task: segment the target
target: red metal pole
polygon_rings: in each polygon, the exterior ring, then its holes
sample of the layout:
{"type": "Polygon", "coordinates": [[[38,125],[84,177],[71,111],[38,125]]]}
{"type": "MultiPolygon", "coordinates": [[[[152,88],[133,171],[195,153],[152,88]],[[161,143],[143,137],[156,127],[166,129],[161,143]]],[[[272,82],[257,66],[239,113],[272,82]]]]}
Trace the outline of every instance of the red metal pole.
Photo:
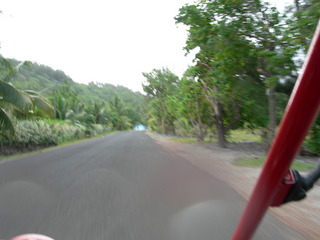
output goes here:
{"type": "Polygon", "coordinates": [[[270,149],[264,166],[260,176],[234,234],[231,240],[250,240],[275,196],[277,188],[283,179],[289,168],[302,143],[318,112],[320,105],[320,21],[318,26],[311,45],[301,74],[298,79],[288,104],[277,135],[270,149]]]}

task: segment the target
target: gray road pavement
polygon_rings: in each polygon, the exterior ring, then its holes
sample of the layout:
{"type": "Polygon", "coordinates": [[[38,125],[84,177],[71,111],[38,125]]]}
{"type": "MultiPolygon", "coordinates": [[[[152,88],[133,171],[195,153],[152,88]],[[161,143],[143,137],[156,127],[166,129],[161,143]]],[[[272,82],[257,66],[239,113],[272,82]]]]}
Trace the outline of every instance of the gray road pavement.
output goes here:
{"type": "MultiPolygon", "coordinates": [[[[72,145],[22,157],[0,163],[0,238],[8,238],[19,234],[32,232],[46,234],[58,240],[196,240],[226,240],[230,238],[245,205],[244,199],[225,184],[171,153],[167,152],[141,132],[124,132],[72,145]]],[[[309,239],[285,225],[272,216],[267,216],[253,239],[300,239],[309,239]]]]}

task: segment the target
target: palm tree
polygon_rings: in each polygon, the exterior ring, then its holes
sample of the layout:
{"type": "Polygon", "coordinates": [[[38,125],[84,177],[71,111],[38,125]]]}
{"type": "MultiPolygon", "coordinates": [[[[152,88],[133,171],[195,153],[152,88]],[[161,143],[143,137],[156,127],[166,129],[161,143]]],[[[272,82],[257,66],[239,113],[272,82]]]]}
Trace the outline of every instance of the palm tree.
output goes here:
{"type": "Polygon", "coordinates": [[[91,114],[93,117],[92,119],[93,123],[100,124],[106,124],[107,122],[106,114],[106,110],[105,103],[103,102],[99,104],[98,103],[94,103],[92,107],[90,107],[91,105],[87,108],[87,112],[91,114]]]}
{"type": "Polygon", "coordinates": [[[29,63],[21,63],[14,67],[10,64],[10,62],[4,58],[0,54],[0,62],[5,68],[6,72],[0,75],[0,132],[6,134],[7,132],[10,137],[14,136],[15,132],[14,128],[13,119],[17,116],[29,116],[33,114],[31,113],[37,112],[42,115],[46,115],[48,116],[54,112],[53,108],[49,102],[43,97],[39,94],[31,90],[23,91],[16,88],[10,83],[10,80],[18,75],[19,68],[23,65],[27,65],[29,63]]]}
{"type": "Polygon", "coordinates": [[[85,107],[83,103],[79,102],[75,99],[72,99],[71,102],[70,107],[65,114],[66,118],[74,123],[80,123],[87,122],[89,118],[90,121],[93,117],[85,111],[85,107]]]}
{"type": "Polygon", "coordinates": [[[44,97],[37,92],[36,92],[32,90],[24,90],[26,91],[22,91],[27,94],[30,99],[32,103],[32,108],[28,112],[33,114],[28,116],[38,116],[49,117],[53,117],[55,111],[54,108],[50,102],[44,97]]]}
{"type": "Polygon", "coordinates": [[[32,101],[30,99],[27,94],[19,90],[10,84],[4,81],[0,80],[0,123],[1,131],[4,132],[8,132],[12,137],[14,134],[14,128],[12,120],[15,112],[18,111],[26,112],[30,109],[32,105],[32,101]]]}

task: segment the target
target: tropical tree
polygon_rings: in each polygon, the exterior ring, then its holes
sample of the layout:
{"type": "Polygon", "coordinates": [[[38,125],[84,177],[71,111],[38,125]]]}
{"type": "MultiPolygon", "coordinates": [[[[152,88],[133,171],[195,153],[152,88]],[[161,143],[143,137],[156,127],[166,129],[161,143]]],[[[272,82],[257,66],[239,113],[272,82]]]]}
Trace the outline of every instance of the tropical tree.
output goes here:
{"type": "MultiPolygon", "coordinates": [[[[233,109],[228,107],[230,104],[236,107],[236,114],[239,108],[234,97],[233,88],[235,77],[242,73],[235,71],[242,66],[241,71],[246,63],[247,57],[242,59],[243,52],[248,52],[251,47],[246,39],[239,38],[234,28],[228,28],[227,21],[217,22],[215,18],[219,18],[212,13],[213,10],[207,1],[203,1],[197,5],[187,5],[180,9],[180,13],[176,18],[177,23],[183,23],[189,27],[189,36],[186,42],[185,48],[187,52],[197,48],[199,49],[195,59],[196,65],[193,70],[193,77],[200,83],[204,93],[204,96],[211,105],[213,118],[216,128],[218,138],[218,142],[221,147],[226,147],[227,122],[225,120],[225,113],[224,109],[233,109]]],[[[232,119],[238,119],[238,114],[232,119]]]]}
{"type": "Polygon", "coordinates": [[[88,106],[86,111],[92,116],[92,119],[93,123],[98,124],[107,124],[107,116],[105,103],[99,103],[101,104],[95,103],[92,104],[88,106]]]}
{"type": "MultiPolygon", "coordinates": [[[[287,35],[298,48],[303,50],[299,52],[298,59],[305,59],[301,56],[305,56],[309,47],[316,28],[319,23],[320,15],[320,0],[295,0],[293,5],[289,6],[286,13],[292,17],[287,20],[288,27],[286,33],[287,35]]],[[[320,116],[318,116],[311,129],[305,143],[306,150],[310,153],[319,155],[320,151],[320,116]]],[[[302,65],[302,60],[298,64],[302,65]]]]}
{"type": "Polygon", "coordinates": [[[175,119],[173,114],[169,110],[168,106],[171,104],[173,99],[169,97],[175,95],[179,86],[179,77],[166,68],[160,69],[155,69],[149,73],[143,73],[143,76],[146,78],[143,84],[143,89],[147,95],[150,99],[150,106],[152,106],[153,111],[148,113],[152,115],[152,117],[156,119],[158,126],[161,126],[161,130],[164,135],[170,132],[174,132],[174,125],[173,123],[175,119]]]}
{"type": "Polygon", "coordinates": [[[17,77],[19,72],[19,68],[23,65],[27,65],[27,63],[21,63],[14,67],[4,58],[0,55],[0,63],[6,71],[1,71],[0,82],[0,123],[2,135],[7,133],[11,138],[15,134],[13,120],[16,116],[23,117],[27,117],[34,116],[38,114],[52,115],[53,109],[49,102],[39,94],[33,91],[23,91],[18,89],[13,86],[10,82],[13,78],[17,77]]]}
{"type": "Polygon", "coordinates": [[[55,110],[51,103],[50,104],[49,100],[44,97],[39,93],[35,91],[31,90],[24,90],[23,92],[27,94],[32,103],[31,109],[25,114],[25,117],[38,117],[36,116],[52,118],[54,115],[55,110]]]}
{"type": "Polygon", "coordinates": [[[288,41],[282,38],[285,26],[279,14],[275,8],[271,8],[268,4],[258,0],[251,0],[229,1],[219,0],[213,1],[205,0],[193,5],[187,5],[181,8],[179,15],[175,18],[177,23],[182,23],[189,27],[189,33],[185,48],[187,53],[194,49],[199,50],[195,57],[197,78],[201,82],[207,99],[211,105],[218,136],[219,145],[225,148],[225,136],[231,123],[226,120],[232,118],[233,125],[240,121],[241,97],[237,94],[236,87],[241,86],[250,79],[264,86],[268,98],[269,120],[267,135],[269,143],[274,135],[277,121],[275,92],[281,78],[285,76],[291,76],[296,68],[292,60],[295,50],[288,41]],[[232,116],[226,118],[226,113],[232,116]]]}
{"type": "Polygon", "coordinates": [[[131,128],[132,124],[130,118],[128,117],[129,111],[128,112],[128,107],[122,100],[118,95],[115,95],[113,101],[110,101],[106,106],[106,119],[108,119],[108,123],[111,123],[114,129],[119,130],[126,130],[131,128]]]}
{"type": "Polygon", "coordinates": [[[320,17],[320,0],[294,0],[292,5],[288,6],[285,14],[291,16],[287,20],[288,27],[286,33],[289,38],[300,48],[306,53],[310,44],[316,27],[319,21],[320,17]]]}
{"type": "Polygon", "coordinates": [[[14,136],[14,126],[13,122],[14,114],[17,111],[27,112],[30,108],[31,110],[32,103],[28,96],[10,84],[4,81],[0,80],[0,120],[1,132],[4,133],[8,132],[10,136],[14,136]]]}
{"type": "MultiPolygon", "coordinates": [[[[65,114],[64,117],[74,123],[85,123],[92,122],[93,120],[93,116],[87,113],[85,109],[85,105],[82,103],[75,100],[71,100],[71,103],[65,100],[60,102],[62,103],[62,106],[64,106],[64,110],[59,112],[63,114],[65,109],[65,114]]],[[[59,106],[59,105],[60,104],[56,105],[59,106]]]]}
{"type": "Polygon", "coordinates": [[[207,131],[207,127],[209,126],[212,121],[210,121],[212,113],[209,106],[209,102],[205,99],[204,95],[204,91],[202,87],[200,82],[195,81],[191,74],[193,67],[190,67],[186,72],[181,80],[179,92],[179,100],[176,109],[178,109],[177,112],[180,118],[186,118],[191,125],[196,136],[198,141],[203,142],[207,131]]]}

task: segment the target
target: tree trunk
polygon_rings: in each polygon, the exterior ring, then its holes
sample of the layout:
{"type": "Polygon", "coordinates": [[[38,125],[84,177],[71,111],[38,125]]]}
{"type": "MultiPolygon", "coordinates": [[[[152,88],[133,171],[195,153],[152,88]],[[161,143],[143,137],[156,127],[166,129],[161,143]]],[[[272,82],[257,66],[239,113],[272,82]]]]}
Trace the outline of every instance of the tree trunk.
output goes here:
{"type": "Polygon", "coordinates": [[[300,10],[300,4],[299,0],[294,0],[295,5],[296,9],[296,12],[299,12],[300,10]]]}
{"type": "Polygon", "coordinates": [[[217,131],[218,143],[219,147],[224,148],[228,147],[227,146],[226,143],[225,132],[224,123],[223,125],[222,117],[220,116],[214,116],[216,129],[217,131]]]}
{"type": "Polygon", "coordinates": [[[197,117],[198,119],[197,124],[198,128],[197,139],[199,142],[203,142],[204,140],[204,136],[203,125],[201,117],[201,109],[199,105],[199,99],[197,99],[197,105],[196,103],[197,109],[197,117]]]}
{"type": "Polygon", "coordinates": [[[203,85],[206,97],[206,98],[212,107],[213,109],[213,116],[217,132],[218,139],[218,143],[219,147],[224,148],[228,147],[227,146],[226,144],[227,142],[225,137],[226,131],[223,121],[223,114],[222,107],[218,99],[214,96],[211,94],[218,94],[218,88],[214,85],[212,89],[209,89],[209,88],[205,82],[201,79],[200,80],[203,85]]]}
{"type": "MultiPolygon", "coordinates": [[[[209,98],[207,98],[213,109],[213,117],[216,128],[218,140],[218,146],[222,148],[227,148],[225,134],[226,136],[226,130],[223,121],[223,116],[222,107],[218,99],[212,96],[206,96],[209,98]]],[[[213,89],[217,92],[217,88],[213,89]]]]}
{"type": "Polygon", "coordinates": [[[203,142],[204,141],[204,137],[203,124],[201,118],[200,114],[199,116],[198,114],[198,130],[197,139],[199,142],[203,142]]]}
{"type": "Polygon", "coordinates": [[[228,147],[227,146],[226,144],[225,131],[225,127],[223,123],[223,119],[222,110],[221,104],[219,103],[217,99],[211,99],[214,101],[212,101],[214,109],[214,120],[217,132],[218,142],[219,147],[224,148],[228,147]]]}
{"type": "Polygon", "coordinates": [[[162,130],[162,134],[167,134],[167,129],[168,131],[166,123],[167,114],[167,110],[163,99],[160,99],[160,102],[162,110],[161,124],[162,130]]]}
{"type": "Polygon", "coordinates": [[[267,133],[266,144],[266,148],[269,149],[272,143],[273,139],[274,138],[277,125],[276,106],[276,98],[274,89],[268,89],[268,101],[269,119],[267,133]]]}
{"type": "Polygon", "coordinates": [[[162,130],[162,134],[166,134],[166,127],[165,120],[163,117],[161,120],[162,130]]]}

